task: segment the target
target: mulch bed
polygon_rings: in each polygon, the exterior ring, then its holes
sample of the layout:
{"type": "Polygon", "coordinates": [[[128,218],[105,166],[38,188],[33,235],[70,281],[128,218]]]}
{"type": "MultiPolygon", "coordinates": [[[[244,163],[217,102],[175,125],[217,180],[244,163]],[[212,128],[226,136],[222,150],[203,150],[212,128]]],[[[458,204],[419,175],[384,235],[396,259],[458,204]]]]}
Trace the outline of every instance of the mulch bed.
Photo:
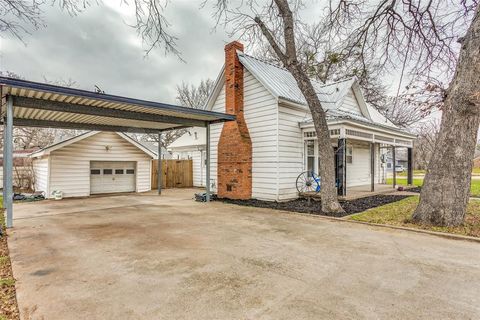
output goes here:
{"type": "Polygon", "coordinates": [[[0,214],[2,222],[0,226],[3,230],[3,234],[0,238],[0,308],[0,319],[18,320],[20,319],[18,306],[16,298],[15,283],[13,276],[7,243],[7,238],[3,221],[3,213],[0,208],[0,214]]]}
{"type": "Polygon", "coordinates": [[[321,201],[311,199],[310,204],[307,199],[301,198],[285,202],[272,202],[253,199],[247,200],[236,200],[220,198],[214,200],[226,203],[248,206],[281,210],[304,213],[319,215],[332,216],[341,217],[364,211],[368,209],[373,208],[404,199],[410,196],[406,195],[375,195],[367,197],[351,200],[340,200],[340,203],[345,211],[345,213],[336,215],[329,214],[321,212],[321,201]]]}

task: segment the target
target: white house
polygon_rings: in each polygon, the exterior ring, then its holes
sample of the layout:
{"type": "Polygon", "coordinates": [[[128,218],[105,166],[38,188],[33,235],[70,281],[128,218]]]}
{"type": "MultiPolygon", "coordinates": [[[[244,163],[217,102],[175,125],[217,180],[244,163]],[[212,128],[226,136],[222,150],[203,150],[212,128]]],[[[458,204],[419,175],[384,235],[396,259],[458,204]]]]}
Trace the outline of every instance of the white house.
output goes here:
{"type": "Polygon", "coordinates": [[[168,148],[172,159],[191,159],[193,167],[193,185],[196,187],[205,187],[206,175],[206,132],[205,128],[194,127],[196,128],[189,128],[187,132],[172,143],[168,148]]]}
{"type": "Polygon", "coordinates": [[[47,197],[52,197],[52,191],[62,191],[65,197],[71,197],[88,196],[92,194],[124,192],[143,192],[151,190],[151,159],[157,157],[155,153],[127,135],[122,133],[90,131],[72,138],[36,151],[30,155],[33,159],[33,165],[35,177],[35,190],[44,191],[47,197]]]}
{"type": "MultiPolygon", "coordinates": [[[[296,179],[301,172],[308,170],[318,172],[318,148],[315,131],[307,104],[293,77],[287,70],[244,54],[242,43],[233,42],[225,46],[225,64],[218,77],[212,94],[205,108],[209,110],[237,115],[235,121],[211,125],[211,188],[221,197],[244,199],[253,198],[279,201],[297,198],[296,179]]],[[[366,103],[356,79],[354,78],[326,85],[314,81],[314,86],[327,113],[331,139],[336,152],[336,170],[339,195],[346,195],[348,187],[365,185],[373,189],[376,183],[382,182],[380,153],[383,148],[407,148],[411,164],[413,141],[415,136],[397,127],[366,103]]],[[[183,138],[190,141],[194,138],[190,135],[183,138]]],[[[188,141],[182,141],[182,145],[185,149],[188,141]]]]}

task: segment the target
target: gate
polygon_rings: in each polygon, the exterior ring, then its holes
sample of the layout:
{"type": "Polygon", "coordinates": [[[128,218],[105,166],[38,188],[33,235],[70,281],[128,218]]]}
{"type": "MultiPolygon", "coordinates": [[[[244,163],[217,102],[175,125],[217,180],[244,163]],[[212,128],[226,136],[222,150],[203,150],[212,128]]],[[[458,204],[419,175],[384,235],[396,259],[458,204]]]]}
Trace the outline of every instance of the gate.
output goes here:
{"type": "MultiPolygon", "coordinates": [[[[193,164],[192,160],[162,160],[162,188],[184,188],[193,187],[193,164]]],[[[158,160],[152,160],[152,189],[158,189],[158,160]]]]}

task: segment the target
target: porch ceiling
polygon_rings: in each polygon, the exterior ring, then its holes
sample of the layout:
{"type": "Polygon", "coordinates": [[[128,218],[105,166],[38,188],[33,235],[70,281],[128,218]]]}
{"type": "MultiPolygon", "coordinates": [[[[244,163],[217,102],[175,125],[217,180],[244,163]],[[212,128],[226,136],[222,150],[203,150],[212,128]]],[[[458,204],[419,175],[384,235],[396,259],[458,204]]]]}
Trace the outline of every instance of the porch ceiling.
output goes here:
{"type": "MultiPolygon", "coordinates": [[[[4,77],[0,77],[1,94],[3,99],[11,95],[14,107],[13,120],[15,126],[31,126],[108,131],[148,133],[190,126],[204,127],[209,123],[234,120],[235,116],[226,114],[137,99],[94,92],[4,77]]],[[[2,100],[2,122],[5,114],[5,100],[2,100]]]]}

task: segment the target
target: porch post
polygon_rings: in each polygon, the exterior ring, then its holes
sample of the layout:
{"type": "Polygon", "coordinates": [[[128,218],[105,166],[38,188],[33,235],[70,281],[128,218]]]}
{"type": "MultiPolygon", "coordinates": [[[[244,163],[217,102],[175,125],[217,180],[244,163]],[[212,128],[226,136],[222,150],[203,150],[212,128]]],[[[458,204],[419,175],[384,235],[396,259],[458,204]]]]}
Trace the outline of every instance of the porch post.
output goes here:
{"type": "Polygon", "coordinates": [[[4,130],[5,132],[3,161],[4,171],[4,196],[5,194],[4,203],[4,207],[6,211],[6,224],[7,228],[11,228],[13,225],[13,100],[11,96],[7,96],[6,111],[6,117],[4,123],[4,130]]]}
{"type": "Polygon", "coordinates": [[[376,165],[375,156],[375,144],[373,141],[370,145],[371,149],[370,148],[371,164],[371,192],[374,192],[375,190],[375,163],[376,165]]]}
{"type": "Polygon", "coordinates": [[[336,156],[337,162],[337,179],[338,185],[337,192],[339,196],[346,196],[346,146],[347,142],[345,138],[338,139],[337,158],[336,156]]]}
{"type": "Polygon", "coordinates": [[[413,183],[413,148],[407,148],[407,171],[408,169],[407,183],[408,185],[412,185],[413,183]]]}
{"type": "Polygon", "coordinates": [[[157,172],[157,180],[158,194],[161,195],[162,189],[162,152],[161,143],[162,133],[161,130],[158,134],[158,153],[157,172]]]}
{"type": "Polygon", "coordinates": [[[393,165],[392,163],[393,179],[393,188],[395,188],[396,184],[396,160],[395,147],[393,144],[392,149],[392,159],[393,165]]]}
{"type": "Polygon", "coordinates": [[[206,202],[210,202],[210,123],[207,123],[206,130],[206,202]]]}

